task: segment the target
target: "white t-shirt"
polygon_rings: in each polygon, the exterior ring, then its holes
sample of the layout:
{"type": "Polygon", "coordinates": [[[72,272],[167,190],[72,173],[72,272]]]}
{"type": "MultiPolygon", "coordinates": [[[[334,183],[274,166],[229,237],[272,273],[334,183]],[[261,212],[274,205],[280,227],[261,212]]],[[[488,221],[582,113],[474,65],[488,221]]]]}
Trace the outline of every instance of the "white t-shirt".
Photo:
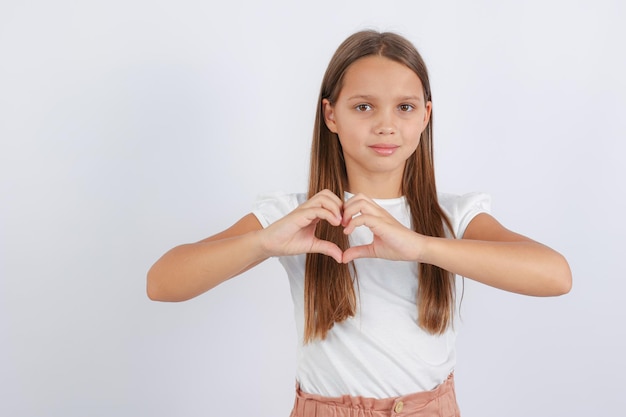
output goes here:
{"type": "MultiPolygon", "coordinates": [[[[442,335],[430,335],[417,325],[416,293],[417,289],[417,263],[379,259],[358,259],[354,261],[358,273],[357,300],[357,310],[355,316],[333,326],[324,341],[316,340],[303,346],[304,322],[304,285],[305,255],[279,257],[288,275],[293,300],[297,332],[299,338],[296,377],[301,389],[305,392],[331,397],[345,395],[384,398],[431,390],[443,382],[454,369],[456,357],[455,348],[455,331],[452,326],[442,335]]],[[[451,221],[455,235],[460,239],[472,218],[482,212],[490,212],[490,199],[488,195],[480,193],[461,195],[439,194],[439,203],[451,221]]],[[[253,212],[264,227],[283,217],[305,201],[307,194],[272,194],[259,197],[253,212]]],[[[410,212],[405,197],[373,200],[406,226],[410,228],[410,212]]],[[[372,242],[372,232],[366,227],[357,227],[350,237],[350,246],[366,244],[372,242]]]]}

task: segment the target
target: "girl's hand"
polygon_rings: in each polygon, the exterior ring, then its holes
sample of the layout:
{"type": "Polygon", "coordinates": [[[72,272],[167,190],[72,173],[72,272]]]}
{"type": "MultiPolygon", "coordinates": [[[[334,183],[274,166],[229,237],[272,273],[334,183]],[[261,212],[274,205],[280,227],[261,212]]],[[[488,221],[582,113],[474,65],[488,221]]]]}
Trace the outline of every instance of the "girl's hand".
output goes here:
{"type": "Polygon", "coordinates": [[[268,256],[298,255],[305,253],[319,253],[330,256],[340,263],[342,262],[342,250],[334,243],[318,239],[314,234],[317,223],[322,219],[334,226],[340,226],[342,218],[341,214],[343,202],[334,194],[328,190],[323,190],[312,197],[283,218],[272,224],[262,231],[263,235],[263,246],[268,256]]]}
{"type": "Polygon", "coordinates": [[[343,219],[344,233],[351,234],[357,226],[366,226],[371,230],[374,236],[371,244],[351,247],[343,253],[343,264],[358,258],[382,258],[392,260],[399,260],[414,261],[419,259],[420,249],[423,245],[425,237],[404,226],[371,199],[361,194],[356,194],[343,205],[343,219]]]}

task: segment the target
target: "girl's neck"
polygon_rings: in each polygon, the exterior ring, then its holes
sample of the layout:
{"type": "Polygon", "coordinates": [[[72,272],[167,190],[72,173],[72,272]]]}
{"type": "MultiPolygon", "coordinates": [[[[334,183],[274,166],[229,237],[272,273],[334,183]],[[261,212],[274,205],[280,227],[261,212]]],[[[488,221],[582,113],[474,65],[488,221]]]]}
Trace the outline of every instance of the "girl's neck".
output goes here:
{"type": "Polygon", "coordinates": [[[389,169],[377,171],[372,169],[365,169],[357,164],[353,164],[346,162],[346,166],[347,182],[345,190],[353,194],[357,194],[361,193],[370,198],[379,199],[388,199],[397,198],[402,196],[402,186],[404,174],[404,166],[398,166],[393,169],[389,169]]]}
{"type": "Polygon", "coordinates": [[[370,198],[379,199],[390,199],[400,197],[402,196],[402,192],[401,181],[389,181],[389,179],[382,180],[374,178],[357,178],[359,179],[354,179],[347,184],[346,191],[352,194],[357,194],[361,193],[370,198]]]}

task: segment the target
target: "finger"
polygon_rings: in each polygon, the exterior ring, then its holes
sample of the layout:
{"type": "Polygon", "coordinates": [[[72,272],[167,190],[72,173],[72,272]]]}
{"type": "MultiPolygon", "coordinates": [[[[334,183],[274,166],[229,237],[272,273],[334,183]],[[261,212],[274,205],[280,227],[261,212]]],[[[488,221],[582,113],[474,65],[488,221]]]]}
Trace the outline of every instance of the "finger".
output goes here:
{"type": "Polygon", "coordinates": [[[363,214],[352,217],[346,223],[341,223],[344,227],[344,234],[349,235],[359,226],[367,226],[375,235],[375,229],[380,223],[380,218],[369,214],[363,214]]]}
{"type": "Polygon", "coordinates": [[[314,195],[310,200],[322,199],[330,201],[334,204],[338,205],[339,206],[343,206],[343,200],[338,196],[329,190],[325,189],[314,195]]]}
{"type": "Polygon", "coordinates": [[[312,197],[300,206],[304,208],[315,207],[321,207],[333,213],[338,219],[342,219],[342,210],[343,202],[335,195],[329,191],[325,190],[327,192],[321,192],[312,197]]]}
{"type": "Polygon", "coordinates": [[[302,212],[306,220],[306,225],[308,225],[315,221],[320,219],[325,220],[329,223],[334,226],[339,226],[341,223],[341,218],[336,216],[334,213],[323,207],[303,208],[302,212]]]}
{"type": "Polygon", "coordinates": [[[377,257],[373,245],[369,244],[370,245],[363,245],[351,247],[346,250],[343,254],[342,263],[349,263],[355,259],[362,258],[373,258],[377,257]]]}
{"type": "Polygon", "coordinates": [[[331,191],[327,189],[325,189],[316,194],[327,196],[332,199],[336,201],[338,204],[343,205],[343,199],[341,198],[331,191]]]}
{"type": "Polygon", "coordinates": [[[339,247],[335,244],[331,242],[319,239],[316,239],[312,244],[310,252],[323,254],[331,257],[341,264],[343,257],[343,253],[339,247]]]}
{"type": "Polygon", "coordinates": [[[346,203],[343,208],[342,224],[347,225],[351,219],[364,214],[370,214],[379,215],[380,211],[382,208],[374,202],[365,198],[357,200],[352,200],[346,203]]]}
{"type": "Polygon", "coordinates": [[[367,203],[378,206],[377,205],[377,203],[372,199],[365,195],[365,194],[360,193],[353,196],[347,200],[344,204],[344,206],[349,206],[354,204],[367,203]]]}

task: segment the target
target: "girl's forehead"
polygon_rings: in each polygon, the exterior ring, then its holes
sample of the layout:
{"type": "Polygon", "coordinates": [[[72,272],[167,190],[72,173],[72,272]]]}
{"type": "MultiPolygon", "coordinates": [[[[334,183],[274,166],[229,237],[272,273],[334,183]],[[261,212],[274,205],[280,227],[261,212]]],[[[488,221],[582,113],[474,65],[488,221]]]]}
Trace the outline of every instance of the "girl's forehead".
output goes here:
{"type": "Polygon", "coordinates": [[[371,55],[359,59],[352,63],[347,69],[344,76],[340,95],[356,93],[363,95],[384,94],[418,94],[423,97],[423,85],[418,75],[410,68],[402,63],[377,55],[371,55]]]}

